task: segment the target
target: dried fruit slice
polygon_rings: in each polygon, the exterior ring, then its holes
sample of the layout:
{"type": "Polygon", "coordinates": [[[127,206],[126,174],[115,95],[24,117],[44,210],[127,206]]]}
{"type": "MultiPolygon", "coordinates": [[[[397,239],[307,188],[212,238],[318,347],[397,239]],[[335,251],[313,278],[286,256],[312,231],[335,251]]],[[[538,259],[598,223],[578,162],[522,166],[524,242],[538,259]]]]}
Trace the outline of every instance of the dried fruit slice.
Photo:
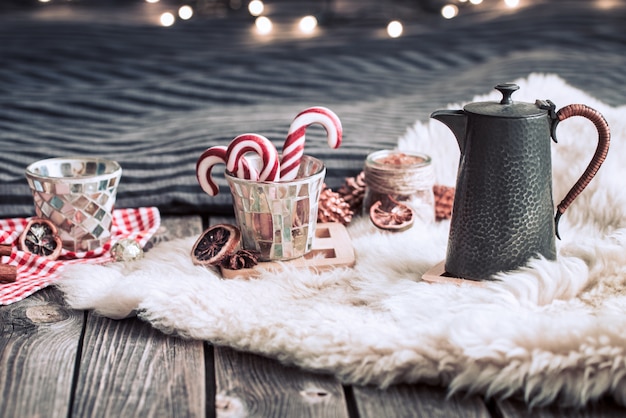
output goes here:
{"type": "Polygon", "coordinates": [[[241,232],[236,226],[228,224],[216,224],[205,230],[200,236],[192,248],[191,255],[193,263],[199,265],[219,265],[225,257],[237,250],[239,246],[241,237],[241,232]]]}
{"type": "Polygon", "coordinates": [[[34,217],[29,221],[19,238],[19,244],[22,251],[44,257],[51,260],[56,260],[60,255],[62,248],[62,241],[58,234],[57,228],[49,220],[34,217]]]}
{"type": "Polygon", "coordinates": [[[393,199],[390,197],[384,207],[382,201],[375,202],[371,207],[369,213],[371,221],[373,222],[375,226],[381,229],[392,231],[401,231],[409,228],[413,223],[415,218],[413,209],[406,205],[393,199]]]}

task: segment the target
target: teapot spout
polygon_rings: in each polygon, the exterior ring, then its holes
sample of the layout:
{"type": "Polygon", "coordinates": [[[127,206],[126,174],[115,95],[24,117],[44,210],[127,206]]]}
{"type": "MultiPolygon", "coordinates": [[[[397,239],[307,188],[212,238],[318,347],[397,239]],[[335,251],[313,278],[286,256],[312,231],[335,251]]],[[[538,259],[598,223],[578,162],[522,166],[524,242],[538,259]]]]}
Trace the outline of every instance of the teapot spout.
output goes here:
{"type": "Polygon", "coordinates": [[[466,113],[462,110],[439,110],[432,113],[430,117],[440,121],[450,128],[457,140],[461,153],[464,154],[465,150],[465,142],[467,118],[466,113]]]}

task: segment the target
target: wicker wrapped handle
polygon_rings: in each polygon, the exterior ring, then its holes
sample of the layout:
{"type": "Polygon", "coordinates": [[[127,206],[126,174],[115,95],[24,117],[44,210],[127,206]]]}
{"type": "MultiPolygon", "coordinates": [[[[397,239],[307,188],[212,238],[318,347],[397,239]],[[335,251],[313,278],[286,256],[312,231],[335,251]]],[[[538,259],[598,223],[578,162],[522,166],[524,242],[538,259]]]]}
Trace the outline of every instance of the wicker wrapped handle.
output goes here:
{"type": "Polygon", "coordinates": [[[595,126],[598,132],[598,145],[592,159],[582,175],[570,190],[558,206],[555,218],[555,228],[556,236],[560,239],[558,228],[558,223],[561,216],[574,200],[585,188],[596,174],[606,157],[608,152],[610,141],[610,131],[608,123],[602,115],[597,111],[583,104],[573,104],[564,107],[557,112],[555,121],[552,128],[552,136],[556,140],[555,132],[558,123],[570,117],[577,116],[581,116],[590,120],[595,126]]]}

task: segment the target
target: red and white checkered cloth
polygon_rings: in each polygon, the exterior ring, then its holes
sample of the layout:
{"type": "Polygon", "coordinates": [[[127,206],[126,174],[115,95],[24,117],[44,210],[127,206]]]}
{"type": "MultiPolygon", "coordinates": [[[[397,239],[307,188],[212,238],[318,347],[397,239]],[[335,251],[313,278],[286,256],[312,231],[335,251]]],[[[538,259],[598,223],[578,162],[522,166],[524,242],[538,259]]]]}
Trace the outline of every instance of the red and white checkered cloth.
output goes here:
{"type": "Polygon", "coordinates": [[[145,208],[121,209],[113,211],[112,239],[106,244],[97,250],[79,253],[63,250],[59,259],[53,261],[33,254],[20,251],[18,245],[19,236],[26,226],[30,218],[17,218],[0,220],[0,244],[12,244],[12,255],[1,257],[3,263],[17,266],[17,281],[10,283],[0,283],[0,305],[7,305],[21,300],[59,279],[57,272],[64,265],[79,263],[86,263],[101,264],[112,261],[110,250],[111,246],[120,239],[128,238],[135,239],[143,248],[160,226],[160,214],[157,208],[153,207],[145,208]]]}

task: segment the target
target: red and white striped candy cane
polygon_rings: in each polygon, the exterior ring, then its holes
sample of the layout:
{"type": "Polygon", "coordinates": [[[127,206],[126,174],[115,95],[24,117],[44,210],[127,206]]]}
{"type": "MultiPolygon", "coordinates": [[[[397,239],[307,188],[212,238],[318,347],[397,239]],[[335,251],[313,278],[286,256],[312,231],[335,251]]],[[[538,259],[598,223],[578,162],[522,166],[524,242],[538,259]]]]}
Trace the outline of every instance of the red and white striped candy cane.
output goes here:
{"type": "Polygon", "coordinates": [[[327,140],[330,147],[334,149],[341,145],[342,137],[342,125],[340,120],[336,114],[328,108],[316,106],[304,110],[297,115],[290,126],[286,140],[283,146],[280,176],[282,180],[293,180],[297,175],[298,171],[304,151],[305,139],[305,132],[308,126],[315,124],[321,124],[325,129],[327,133],[327,140]]]}
{"type": "Polygon", "coordinates": [[[259,181],[278,181],[280,178],[280,166],[278,152],[269,139],[261,135],[251,133],[247,133],[238,136],[232,140],[227,149],[227,160],[226,169],[231,172],[238,166],[246,153],[253,152],[259,155],[262,160],[262,167],[258,177],[259,181]]]}
{"type": "MultiPolygon", "coordinates": [[[[215,196],[219,193],[219,189],[212,176],[212,171],[215,165],[220,164],[226,165],[227,159],[227,146],[214,146],[204,151],[196,162],[196,176],[200,185],[205,192],[211,196],[215,196]]],[[[241,159],[241,163],[237,167],[236,177],[251,179],[258,180],[258,173],[254,167],[251,167],[245,159],[241,159]]]]}

